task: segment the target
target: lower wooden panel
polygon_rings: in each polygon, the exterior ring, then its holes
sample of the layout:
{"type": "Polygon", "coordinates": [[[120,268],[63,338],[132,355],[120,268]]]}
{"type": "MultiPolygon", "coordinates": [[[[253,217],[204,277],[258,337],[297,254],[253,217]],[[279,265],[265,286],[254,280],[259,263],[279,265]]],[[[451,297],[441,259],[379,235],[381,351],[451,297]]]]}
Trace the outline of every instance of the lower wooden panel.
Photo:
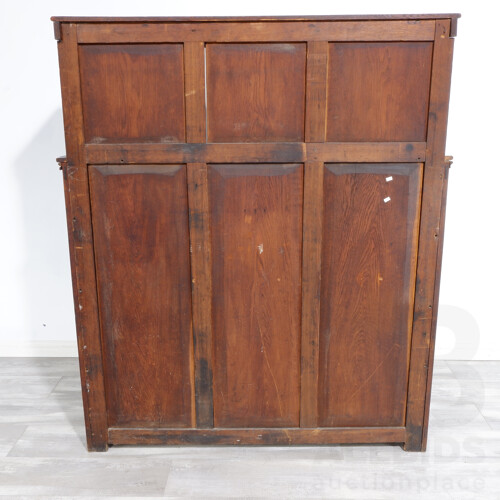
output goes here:
{"type": "Polygon", "coordinates": [[[212,246],[213,332],[214,357],[213,364],[214,426],[219,427],[291,427],[299,425],[300,387],[301,264],[302,242],[303,165],[299,164],[210,165],[208,175],[212,246]]]}
{"type": "Polygon", "coordinates": [[[330,164],[325,167],[324,190],[324,210],[319,357],[318,421],[320,426],[404,426],[415,284],[415,274],[422,172],[422,164],[330,164]]]}
{"type": "Polygon", "coordinates": [[[314,429],[286,428],[272,429],[268,428],[208,429],[174,429],[114,428],[109,428],[109,443],[116,445],[212,445],[314,445],[358,443],[403,443],[405,439],[405,427],[351,427],[347,428],[328,428],[314,429]]]}
{"type": "Polygon", "coordinates": [[[171,426],[190,427],[194,424],[191,316],[191,305],[186,167],[181,165],[109,165],[90,168],[91,199],[98,286],[108,417],[108,425],[171,426]]]}

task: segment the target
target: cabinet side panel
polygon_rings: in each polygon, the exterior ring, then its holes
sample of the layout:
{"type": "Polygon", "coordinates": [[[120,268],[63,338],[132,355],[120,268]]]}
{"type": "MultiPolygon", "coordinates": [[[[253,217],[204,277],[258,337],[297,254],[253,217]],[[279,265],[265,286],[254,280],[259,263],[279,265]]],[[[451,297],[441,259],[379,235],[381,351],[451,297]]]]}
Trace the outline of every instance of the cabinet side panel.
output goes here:
{"type": "Polygon", "coordinates": [[[192,425],[192,355],[191,308],[186,166],[117,166],[90,166],[91,195],[102,334],[105,356],[105,379],[108,398],[108,417],[110,426],[131,425],[149,426],[160,425],[187,427],[192,425]]]}
{"type": "Polygon", "coordinates": [[[324,224],[322,262],[318,406],[319,426],[404,426],[416,259],[422,164],[351,164],[339,165],[329,164],[325,170],[324,189],[324,224]]]}
{"type": "Polygon", "coordinates": [[[214,427],[274,427],[299,425],[300,390],[300,343],[303,169],[299,164],[277,165],[262,165],[212,165],[209,169],[209,193],[212,224],[213,286],[214,400],[214,427]]]}

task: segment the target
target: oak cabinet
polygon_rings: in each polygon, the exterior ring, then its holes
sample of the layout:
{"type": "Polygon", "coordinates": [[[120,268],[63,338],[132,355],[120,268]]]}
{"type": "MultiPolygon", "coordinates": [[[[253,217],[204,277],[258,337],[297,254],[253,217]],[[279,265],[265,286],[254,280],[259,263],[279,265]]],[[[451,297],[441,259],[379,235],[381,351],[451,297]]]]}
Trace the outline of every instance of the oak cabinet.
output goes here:
{"type": "Polygon", "coordinates": [[[432,370],[449,157],[444,156],[452,51],[458,14],[441,15],[284,18],[53,18],[59,51],[67,156],[59,159],[64,178],[83,397],[89,450],[105,450],[109,444],[273,444],[402,443],[407,450],[425,450],[432,370]]]}

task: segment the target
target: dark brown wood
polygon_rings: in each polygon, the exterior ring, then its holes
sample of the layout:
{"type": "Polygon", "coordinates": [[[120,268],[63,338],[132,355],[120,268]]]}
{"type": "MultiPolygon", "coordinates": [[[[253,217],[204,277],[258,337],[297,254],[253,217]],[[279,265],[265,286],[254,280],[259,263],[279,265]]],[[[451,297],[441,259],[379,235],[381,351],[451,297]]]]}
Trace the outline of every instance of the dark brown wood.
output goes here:
{"type": "Polygon", "coordinates": [[[321,281],[321,310],[319,352],[318,422],[320,426],[403,426],[405,417],[408,361],[410,347],[421,185],[421,164],[328,164],[325,169],[323,247],[321,281]]]}
{"type": "Polygon", "coordinates": [[[205,46],[203,42],[184,42],[185,99],[186,113],[186,142],[191,143],[202,143],[206,142],[206,118],[205,95],[205,46]]]}
{"type": "Polygon", "coordinates": [[[94,164],[139,163],[151,163],[156,164],[193,162],[222,163],[264,162],[270,158],[277,162],[285,163],[290,162],[318,161],[329,162],[422,162],[426,156],[426,142],[413,143],[409,142],[396,143],[382,142],[380,143],[285,143],[229,144],[90,144],[85,146],[87,163],[94,164]]]}
{"type": "Polygon", "coordinates": [[[301,350],[301,398],[300,427],[317,427],[318,393],[320,303],[321,285],[321,258],[323,225],[324,167],[323,162],[307,162],[304,167],[303,235],[302,293],[302,327],[301,350]]]}
{"type": "Polygon", "coordinates": [[[68,231],[77,335],[84,411],[88,451],[105,451],[108,446],[108,428],[99,323],[91,218],[88,178],[84,160],[83,116],[80,95],[80,81],[78,69],[78,47],[76,41],[76,24],[63,24],[62,29],[62,40],[58,44],[66,149],[66,160],[63,170],[68,231]]]}
{"type": "Polygon", "coordinates": [[[207,81],[207,132],[208,142],[281,142],[304,141],[304,105],[306,54],[306,43],[280,44],[208,44],[206,49],[207,81]]]}
{"type": "Polygon", "coordinates": [[[193,387],[191,383],[192,355],[190,273],[186,167],[181,165],[107,165],[89,167],[92,208],[92,217],[98,284],[107,401],[108,425],[190,427],[194,425],[191,408],[193,387]]]}
{"type": "Polygon", "coordinates": [[[418,255],[414,317],[409,378],[406,427],[407,437],[404,448],[409,451],[425,450],[424,431],[428,424],[425,408],[428,388],[427,378],[432,375],[432,368],[429,364],[433,319],[437,313],[434,307],[435,281],[439,250],[441,209],[445,168],[444,158],[453,48],[454,39],[450,38],[450,21],[441,20],[436,22],[436,36],[434,45],[427,144],[428,150],[424,171],[422,203],[426,210],[422,212],[418,255]]]}
{"type": "Polygon", "coordinates": [[[187,164],[188,178],[190,239],[191,265],[192,311],[194,343],[194,367],[196,395],[195,399],[196,415],[196,426],[202,428],[213,427],[214,416],[213,409],[212,381],[213,377],[212,346],[212,290],[211,267],[212,258],[210,241],[211,227],[208,196],[208,176],[206,164],[200,163],[187,164]]]}
{"type": "Polygon", "coordinates": [[[187,18],[54,18],[59,47],[67,155],[60,163],[64,178],[88,449],[105,449],[109,444],[310,444],[376,442],[402,443],[407,450],[425,450],[437,315],[447,164],[444,155],[452,47],[458,14],[435,15],[187,18]]]}
{"type": "Polygon", "coordinates": [[[260,22],[245,22],[245,30],[239,22],[183,23],[166,24],[162,23],[112,23],[100,23],[96,24],[84,23],[78,25],[78,42],[83,44],[118,43],[133,43],[139,40],[145,43],[174,43],[180,40],[189,41],[201,41],[209,43],[262,42],[345,41],[408,41],[434,40],[435,20],[394,20],[388,21],[374,20],[370,22],[358,21],[328,22],[276,22],[272,23],[260,22]]]}
{"type": "Polygon", "coordinates": [[[425,141],[426,131],[432,47],[432,42],[391,42],[389,43],[331,43],[329,54],[327,141],[425,141]]]}
{"type": "Polygon", "coordinates": [[[56,157],[56,162],[59,164],[60,168],[60,170],[63,170],[63,168],[67,167],[68,161],[66,156],[56,157]]]}
{"type": "Polygon", "coordinates": [[[80,45],[79,50],[83,106],[86,142],[99,143],[105,140],[160,143],[171,142],[185,142],[184,107],[183,54],[183,44],[176,44],[122,44],[80,45]]]}
{"type": "Polygon", "coordinates": [[[188,22],[198,22],[202,23],[209,22],[258,21],[263,22],[286,21],[338,21],[361,20],[367,21],[378,20],[401,20],[452,19],[456,21],[462,15],[458,13],[438,13],[434,14],[399,14],[365,15],[324,15],[294,16],[206,16],[184,17],[164,17],[160,16],[152,17],[96,17],[52,16],[51,20],[55,22],[102,23],[154,23],[161,22],[165,23],[188,22]]]}
{"type": "Polygon", "coordinates": [[[326,108],[325,104],[327,97],[328,54],[328,42],[320,41],[322,42],[308,42],[307,47],[306,113],[305,130],[305,142],[325,142],[326,134],[326,108]]]}
{"type": "Polygon", "coordinates": [[[219,427],[286,427],[299,425],[300,386],[300,329],[303,166],[298,164],[251,165],[211,165],[209,171],[210,214],[212,223],[214,361],[214,426],[219,427]]]}
{"type": "Polygon", "coordinates": [[[440,237],[438,250],[436,271],[434,297],[433,302],[433,310],[436,311],[433,316],[431,328],[431,336],[429,358],[428,366],[432,368],[428,371],[427,381],[425,408],[423,434],[421,450],[426,450],[427,440],[430,405],[433,371],[435,347],[439,300],[443,247],[444,240],[445,220],[449,170],[452,162],[452,157],[445,157],[445,167],[443,188],[441,205],[440,224],[439,233],[440,237]]]}
{"type": "Polygon", "coordinates": [[[53,25],[54,31],[54,36],[55,40],[60,41],[61,41],[62,37],[61,30],[61,23],[58,21],[54,21],[53,25]]]}
{"type": "Polygon", "coordinates": [[[109,428],[110,444],[120,445],[124,444],[143,445],[277,445],[315,445],[338,444],[375,443],[402,443],[405,438],[405,427],[347,427],[307,429],[293,428],[245,428],[223,429],[176,429],[116,428],[109,428]]]}

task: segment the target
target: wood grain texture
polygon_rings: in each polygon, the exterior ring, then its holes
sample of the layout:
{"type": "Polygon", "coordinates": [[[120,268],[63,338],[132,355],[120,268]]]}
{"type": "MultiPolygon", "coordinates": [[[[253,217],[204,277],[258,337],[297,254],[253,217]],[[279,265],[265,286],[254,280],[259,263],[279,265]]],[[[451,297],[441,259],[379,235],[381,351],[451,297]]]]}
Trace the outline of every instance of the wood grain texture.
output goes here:
{"type": "Polygon", "coordinates": [[[425,141],[426,131],[432,48],[432,42],[391,42],[389,43],[330,43],[329,58],[327,141],[425,141]]]}
{"type": "Polygon", "coordinates": [[[209,142],[265,142],[304,141],[304,113],[306,57],[306,44],[282,44],[208,44],[206,51],[207,77],[207,125],[209,142]]]}
{"type": "Polygon", "coordinates": [[[323,220],[323,194],[324,164],[320,162],[307,162],[304,166],[303,236],[302,279],[301,356],[301,398],[300,427],[317,427],[318,404],[319,348],[320,306],[321,286],[321,263],[323,220]]]}
{"type": "Polygon", "coordinates": [[[403,142],[381,142],[379,143],[269,143],[245,144],[241,143],[209,144],[90,144],[85,146],[87,162],[92,164],[139,163],[187,163],[192,162],[223,163],[265,162],[271,160],[283,163],[311,161],[334,162],[422,162],[426,156],[426,142],[413,143],[403,142]]]}
{"type": "Polygon", "coordinates": [[[305,142],[324,142],[326,137],[326,110],[327,88],[328,64],[328,55],[329,47],[327,42],[307,42],[307,69],[306,94],[305,142]]]}
{"type": "Polygon", "coordinates": [[[407,378],[411,332],[418,226],[420,212],[421,164],[409,164],[335,165],[326,165],[324,185],[324,209],[319,360],[318,420],[319,426],[403,426],[405,419],[407,378]]]}
{"type": "Polygon", "coordinates": [[[185,92],[186,120],[186,142],[191,143],[202,143],[206,142],[206,117],[205,94],[205,44],[202,42],[184,42],[184,70],[185,92]]]}
{"type": "Polygon", "coordinates": [[[396,20],[390,21],[374,20],[370,22],[356,21],[331,22],[327,21],[299,21],[291,23],[283,22],[268,23],[264,22],[212,22],[204,24],[192,23],[143,23],[139,24],[113,23],[100,24],[84,23],[78,25],[78,43],[130,43],[138,41],[145,43],[160,43],[184,41],[222,42],[251,42],[338,41],[369,41],[434,40],[435,20],[396,20]]]}
{"type": "Polygon", "coordinates": [[[264,22],[287,21],[297,22],[298,21],[338,21],[361,20],[365,21],[382,20],[392,21],[395,20],[414,20],[456,19],[462,16],[458,13],[437,13],[433,14],[391,14],[359,15],[317,15],[295,16],[196,16],[192,17],[184,16],[180,17],[170,16],[155,16],[145,17],[129,16],[123,17],[115,16],[111,17],[85,16],[52,16],[51,20],[55,22],[102,23],[132,23],[165,22],[173,23],[180,22],[193,22],[197,23],[212,22],[230,22],[239,21],[248,22],[255,21],[264,22]]]}
{"type": "Polygon", "coordinates": [[[140,20],[105,18],[72,23],[56,18],[55,35],[59,40],[67,157],[61,164],[64,177],[87,434],[89,449],[106,449],[108,442],[187,444],[293,444],[345,442],[403,442],[407,450],[425,450],[438,300],[446,172],[444,156],[452,45],[457,15],[426,16],[351,16],[275,18],[149,18],[140,20]]]}
{"type": "Polygon", "coordinates": [[[348,444],[363,443],[403,443],[405,436],[405,427],[347,427],[306,429],[292,428],[246,428],[224,429],[176,429],[110,428],[110,443],[116,445],[124,444],[135,445],[272,445],[276,446],[301,445],[348,444]]]}
{"type": "Polygon", "coordinates": [[[66,162],[63,169],[72,279],[82,392],[86,430],[87,444],[89,451],[106,451],[108,446],[108,428],[99,323],[90,203],[87,171],[85,163],[83,128],[83,116],[80,98],[80,80],[78,70],[78,47],[76,41],[76,24],[65,24],[61,27],[63,40],[58,44],[66,149],[66,162]]]}
{"type": "Polygon", "coordinates": [[[303,168],[300,164],[277,165],[211,165],[209,172],[210,211],[212,223],[214,361],[214,423],[216,427],[278,427],[299,426],[300,384],[300,335],[303,168]]]}
{"type": "Polygon", "coordinates": [[[424,430],[428,423],[425,419],[429,416],[425,411],[428,384],[427,380],[432,374],[432,368],[429,364],[432,335],[433,319],[437,313],[435,309],[435,283],[440,241],[441,213],[445,167],[444,159],[453,49],[453,39],[449,38],[450,28],[450,21],[437,21],[436,26],[436,37],[434,45],[429,112],[428,137],[428,153],[425,164],[423,186],[422,203],[426,208],[422,214],[417,267],[417,283],[415,297],[414,321],[408,391],[407,416],[407,437],[405,449],[409,451],[425,450],[424,430]]]}
{"type": "Polygon", "coordinates": [[[213,381],[212,324],[212,278],[211,273],[212,259],[210,210],[208,198],[208,174],[206,164],[200,163],[187,164],[188,176],[189,210],[191,269],[192,307],[195,367],[196,407],[196,426],[200,428],[208,428],[213,427],[214,419],[212,387],[213,381]]]}
{"type": "Polygon", "coordinates": [[[116,142],[185,142],[183,59],[182,44],[124,44],[80,45],[79,50],[86,141],[97,143],[110,139],[116,142]]]}
{"type": "Polygon", "coordinates": [[[104,345],[108,421],[110,426],[124,425],[190,427],[194,424],[191,413],[193,387],[191,383],[192,353],[189,247],[186,166],[141,166],[90,166],[90,180],[93,214],[93,222],[103,347],[104,345]]]}
{"type": "Polygon", "coordinates": [[[445,163],[445,167],[443,188],[441,205],[440,224],[440,237],[437,258],[436,275],[434,289],[433,309],[434,311],[431,327],[431,339],[429,349],[429,359],[428,363],[429,369],[427,379],[425,409],[422,441],[421,449],[426,449],[427,442],[428,426],[432,388],[436,334],[438,315],[439,297],[441,277],[441,271],[443,251],[445,223],[446,207],[448,184],[449,171],[451,164],[451,156],[445,163]]]}

